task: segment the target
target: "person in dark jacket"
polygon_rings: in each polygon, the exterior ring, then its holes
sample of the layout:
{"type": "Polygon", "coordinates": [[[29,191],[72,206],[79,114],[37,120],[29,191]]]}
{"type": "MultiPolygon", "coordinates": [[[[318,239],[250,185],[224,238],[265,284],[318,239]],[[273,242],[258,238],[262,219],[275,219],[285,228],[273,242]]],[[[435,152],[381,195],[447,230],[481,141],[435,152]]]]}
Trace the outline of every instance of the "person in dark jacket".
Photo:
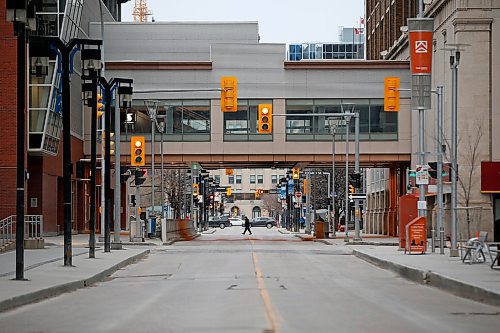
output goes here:
{"type": "Polygon", "coordinates": [[[248,233],[249,232],[251,236],[252,234],[252,233],[250,229],[250,222],[247,216],[246,215],[244,219],[245,221],[244,225],[245,227],[244,232],[242,234],[244,235],[248,229],[248,233]]]}

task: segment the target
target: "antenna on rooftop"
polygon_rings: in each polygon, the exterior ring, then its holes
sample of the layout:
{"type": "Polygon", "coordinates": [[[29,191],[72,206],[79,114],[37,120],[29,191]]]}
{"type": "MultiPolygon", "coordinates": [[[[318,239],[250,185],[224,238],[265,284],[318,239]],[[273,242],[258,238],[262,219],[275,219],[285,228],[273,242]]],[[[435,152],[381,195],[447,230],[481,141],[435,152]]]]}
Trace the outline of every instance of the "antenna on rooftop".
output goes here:
{"type": "Polygon", "coordinates": [[[134,22],[147,22],[148,20],[147,16],[152,15],[152,14],[148,9],[146,0],[135,0],[134,9],[133,14],[134,22]]]}

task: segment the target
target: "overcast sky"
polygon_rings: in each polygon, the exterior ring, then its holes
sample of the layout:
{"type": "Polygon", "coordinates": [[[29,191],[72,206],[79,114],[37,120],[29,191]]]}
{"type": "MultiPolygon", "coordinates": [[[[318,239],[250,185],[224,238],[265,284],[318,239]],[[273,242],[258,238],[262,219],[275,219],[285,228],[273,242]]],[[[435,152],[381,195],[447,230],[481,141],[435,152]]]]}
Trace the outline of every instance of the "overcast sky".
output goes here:
{"type": "MultiPolygon", "coordinates": [[[[259,32],[262,43],[329,42],[338,40],[339,26],[350,27],[359,27],[360,17],[364,16],[364,0],[246,0],[242,1],[234,0],[179,0],[175,1],[163,0],[147,0],[147,4],[155,21],[259,21],[259,32]]],[[[122,21],[133,21],[132,13],[135,0],[131,0],[122,6],[122,21]]]]}

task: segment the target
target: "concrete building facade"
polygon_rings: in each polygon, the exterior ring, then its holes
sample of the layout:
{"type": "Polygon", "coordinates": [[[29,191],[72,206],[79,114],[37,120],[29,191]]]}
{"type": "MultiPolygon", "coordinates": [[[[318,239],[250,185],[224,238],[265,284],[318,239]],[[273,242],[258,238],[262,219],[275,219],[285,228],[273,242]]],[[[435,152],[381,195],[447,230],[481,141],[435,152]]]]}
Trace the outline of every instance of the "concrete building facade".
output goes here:
{"type": "MultiPolygon", "coordinates": [[[[435,0],[425,7],[425,17],[434,18],[434,31],[432,77],[432,87],[444,86],[444,135],[446,147],[445,161],[449,161],[451,133],[451,80],[450,57],[456,44],[461,44],[461,54],[458,72],[458,205],[458,232],[463,238],[480,230],[488,231],[490,240],[500,241],[500,181],[498,176],[500,156],[499,133],[497,129],[500,125],[500,97],[498,93],[500,84],[500,39],[496,37],[500,31],[500,1],[464,0],[435,0]],[[482,177],[484,161],[492,164],[488,178],[482,177]],[[467,223],[467,208],[478,212],[467,223]],[[485,188],[486,184],[497,184],[485,188]]],[[[384,51],[384,59],[409,60],[408,39],[405,20],[415,11],[411,8],[405,12],[398,12],[398,8],[406,8],[405,1],[368,1],[366,5],[367,27],[367,49],[368,59],[379,59],[380,52],[384,51]],[[386,41],[382,46],[374,42],[386,41]],[[384,34],[385,38],[380,39],[380,34],[384,34]]],[[[434,96],[432,110],[426,111],[425,136],[426,150],[432,154],[426,155],[426,161],[436,161],[436,105],[434,96]]],[[[435,193],[428,195],[428,219],[434,222],[435,210],[435,193]]],[[[418,139],[417,114],[412,112],[412,133],[413,147],[417,147],[418,139]]],[[[388,185],[383,189],[372,189],[373,202],[383,202],[384,192],[389,190],[388,185]]],[[[445,197],[446,210],[445,227],[446,236],[450,236],[449,213],[449,193],[445,197]]],[[[388,173],[381,181],[376,174],[378,170],[369,173],[374,180],[367,183],[388,182],[388,173]]],[[[376,211],[389,211],[380,204],[370,206],[372,210],[369,215],[376,215],[376,211]]],[[[416,155],[412,155],[412,166],[416,165],[416,155]]]]}

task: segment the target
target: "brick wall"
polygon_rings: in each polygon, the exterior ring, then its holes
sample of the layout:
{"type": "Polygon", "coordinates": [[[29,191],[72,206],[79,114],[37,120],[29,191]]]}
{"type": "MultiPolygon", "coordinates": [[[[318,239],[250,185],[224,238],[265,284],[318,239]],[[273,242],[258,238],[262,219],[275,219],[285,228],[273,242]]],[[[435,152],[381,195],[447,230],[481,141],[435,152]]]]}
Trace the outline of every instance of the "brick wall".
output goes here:
{"type": "Polygon", "coordinates": [[[5,0],[0,0],[0,52],[1,56],[0,67],[0,116],[2,120],[0,123],[0,136],[2,139],[0,146],[0,219],[15,214],[16,200],[16,139],[17,87],[17,42],[16,38],[13,34],[13,29],[12,24],[6,22],[5,0]]]}

